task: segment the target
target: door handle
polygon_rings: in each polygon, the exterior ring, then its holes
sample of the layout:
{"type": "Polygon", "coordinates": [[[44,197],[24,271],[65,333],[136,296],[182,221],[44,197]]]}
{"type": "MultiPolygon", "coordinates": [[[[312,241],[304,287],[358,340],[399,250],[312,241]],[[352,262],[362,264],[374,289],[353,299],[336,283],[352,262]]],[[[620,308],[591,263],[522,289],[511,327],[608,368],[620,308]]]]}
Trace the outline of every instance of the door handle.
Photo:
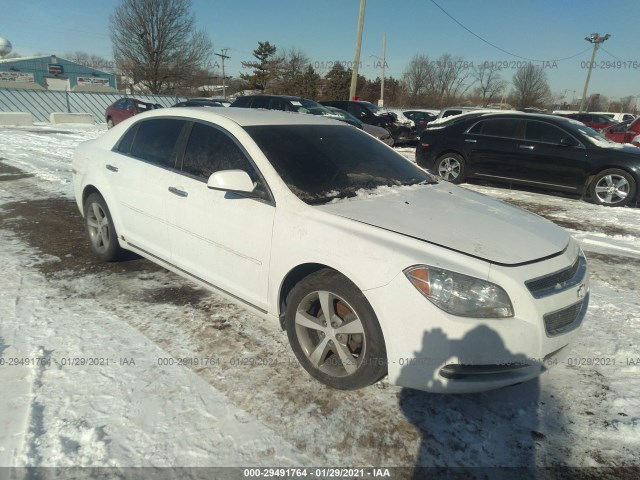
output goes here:
{"type": "Polygon", "coordinates": [[[477,143],[477,140],[473,139],[465,139],[465,142],[473,143],[477,143]]]}
{"type": "Polygon", "coordinates": [[[523,149],[534,150],[535,147],[530,145],[519,145],[519,148],[523,149]]]}
{"type": "Polygon", "coordinates": [[[185,191],[175,187],[170,187],[169,186],[168,191],[178,196],[182,197],[186,197],[188,196],[188,192],[185,191]]]}
{"type": "Polygon", "coordinates": [[[106,164],[106,169],[111,171],[114,172],[118,172],[118,168],[115,166],[108,164],[106,164]]]}

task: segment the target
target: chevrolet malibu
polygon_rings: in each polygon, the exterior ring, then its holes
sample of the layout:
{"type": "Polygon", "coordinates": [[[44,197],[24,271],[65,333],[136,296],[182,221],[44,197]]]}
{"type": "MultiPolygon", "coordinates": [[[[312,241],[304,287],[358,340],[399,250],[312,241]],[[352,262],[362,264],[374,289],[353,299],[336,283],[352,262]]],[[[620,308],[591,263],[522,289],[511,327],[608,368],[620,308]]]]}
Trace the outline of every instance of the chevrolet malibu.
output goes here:
{"type": "Polygon", "coordinates": [[[468,392],[494,389],[534,378],[565,356],[585,316],[589,294],[587,265],[580,248],[566,231],[535,215],[437,179],[369,135],[340,122],[311,115],[230,108],[187,108],[148,112],[126,120],[97,139],[80,144],[73,157],[73,185],[92,251],[103,261],[116,261],[124,248],[216,292],[282,327],[301,366],[320,382],[337,389],[358,389],[388,376],[391,383],[434,392],[468,392]]]}

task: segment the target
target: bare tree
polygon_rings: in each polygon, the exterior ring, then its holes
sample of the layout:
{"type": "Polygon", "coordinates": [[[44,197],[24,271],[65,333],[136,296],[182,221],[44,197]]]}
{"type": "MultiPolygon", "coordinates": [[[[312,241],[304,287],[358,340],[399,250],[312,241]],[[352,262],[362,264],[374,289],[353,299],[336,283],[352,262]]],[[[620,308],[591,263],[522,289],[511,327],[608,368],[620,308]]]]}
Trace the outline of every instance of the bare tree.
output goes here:
{"type": "Polygon", "coordinates": [[[193,76],[210,57],[212,52],[212,45],[204,31],[195,31],[195,15],[191,13],[191,0],[121,0],[110,19],[111,36],[115,61],[124,74],[132,78],[133,84],[140,84],[153,93],[169,93],[186,84],[192,83],[193,76]]]}
{"type": "Polygon", "coordinates": [[[519,108],[532,107],[543,107],[549,100],[551,95],[551,91],[543,68],[531,63],[518,69],[513,77],[513,84],[514,88],[511,94],[511,99],[510,103],[519,108]]]}
{"type": "Polygon", "coordinates": [[[306,72],[310,62],[309,57],[302,51],[292,47],[284,52],[279,61],[279,79],[278,92],[291,95],[301,95],[306,72]]]}
{"type": "Polygon", "coordinates": [[[627,112],[632,112],[635,107],[636,103],[636,97],[632,96],[625,96],[620,99],[620,107],[619,111],[620,113],[627,112]]]}
{"type": "Polygon", "coordinates": [[[63,55],[64,58],[75,63],[95,69],[115,73],[115,62],[109,60],[101,56],[80,51],[68,52],[63,55]]]}
{"type": "Polygon", "coordinates": [[[461,57],[454,57],[447,53],[442,55],[434,62],[435,70],[435,79],[434,86],[439,99],[440,106],[454,102],[464,95],[471,85],[466,82],[470,74],[470,63],[466,61],[461,57]]]}
{"type": "Polygon", "coordinates": [[[481,98],[482,106],[494,102],[492,101],[500,97],[507,87],[507,83],[500,75],[501,68],[497,65],[489,62],[485,62],[478,65],[473,69],[473,76],[478,84],[478,85],[475,89],[475,94],[481,98]]]}
{"type": "Polygon", "coordinates": [[[435,72],[431,61],[428,56],[421,54],[416,54],[411,60],[409,64],[404,71],[403,76],[403,84],[409,98],[408,99],[409,104],[416,105],[423,103],[423,97],[427,95],[433,90],[435,72]]]}

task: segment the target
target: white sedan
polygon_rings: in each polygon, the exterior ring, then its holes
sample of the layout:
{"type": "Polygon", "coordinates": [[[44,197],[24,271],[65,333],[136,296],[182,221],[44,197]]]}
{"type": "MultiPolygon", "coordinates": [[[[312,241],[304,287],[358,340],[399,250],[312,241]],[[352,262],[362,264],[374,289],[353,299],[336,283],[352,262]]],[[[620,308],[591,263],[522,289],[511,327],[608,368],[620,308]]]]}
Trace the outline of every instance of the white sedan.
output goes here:
{"type": "Polygon", "coordinates": [[[388,374],[391,383],[434,392],[469,392],[498,388],[533,378],[568,354],[568,345],[578,333],[587,309],[589,287],[586,261],[578,245],[566,231],[535,215],[434,178],[376,139],[346,124],[316,116],[248,109],[188,108],[152,111],[126,120],[97,139],[80,144],[73,157],[73,184],[93,252],[104,261],[115,261],[126,248],[240,304],[256,314],[278,322],[287,333],[291,347],[303,367],[318,380],[337,389],[354,389],[368,386],[388,374]]]}

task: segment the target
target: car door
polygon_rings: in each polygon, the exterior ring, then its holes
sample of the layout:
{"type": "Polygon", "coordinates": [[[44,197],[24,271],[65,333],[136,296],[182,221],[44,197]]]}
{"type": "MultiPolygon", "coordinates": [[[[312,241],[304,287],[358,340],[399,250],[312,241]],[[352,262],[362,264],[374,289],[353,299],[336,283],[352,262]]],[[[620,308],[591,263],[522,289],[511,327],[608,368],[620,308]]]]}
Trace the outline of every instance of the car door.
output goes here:
{"type": "Polygon", "coordinates": [[[169,188],[183,130],[187,124],[186,120],[162,118],[155,118],[136,123],[123,137],[117,148],[118,152],[111,152],[105,164],[111,189],[114,193],[118,203],[117,208],[122,227],[119,232],[129,244],[163,260],[167,261],[171,258],[167,226],[166,209],[166,197],[170,195],[169,188]]]}
{"type": "Polygon", "coordinates": [[[524,139],[519,145],[523,147],[520,156],[514,166],[514,177],[525,182],[539,185],[549,188],[558,187],[576,189],[583,186],[586,179],[588,158],[587,151],[583,145],[569,133],[553,124],[540,120],[526,120],[525,125],[524,139]]]}
{"type": "Polygon", "coordinates": [[[171,185],[175,194],[168,197],[167,212],[169,219],[169,233],[173,263],[201,280],[262,310],[266,310],[267,304],[268,269],[275,207],[265,182],[245,151],[230,133],[211,124],[195,122],[190,131],[182,159],[180,172],[172,175],[171,185]],[[207,188],[207,180],[213,172],[240,168],[248,173],[256,185],[255,198],[207,188]]]}
{"type": "Polygon", "coordinates": [[[522,136],[521,131],[521,120],[517,118],[493,118],[479,121],[466,131],[463,135],[466,155],[465,156],[468,166],[468,173],[482,177],[508,179],[513,177],[515,164],[521,151],[519,143],[522,136]]]}

